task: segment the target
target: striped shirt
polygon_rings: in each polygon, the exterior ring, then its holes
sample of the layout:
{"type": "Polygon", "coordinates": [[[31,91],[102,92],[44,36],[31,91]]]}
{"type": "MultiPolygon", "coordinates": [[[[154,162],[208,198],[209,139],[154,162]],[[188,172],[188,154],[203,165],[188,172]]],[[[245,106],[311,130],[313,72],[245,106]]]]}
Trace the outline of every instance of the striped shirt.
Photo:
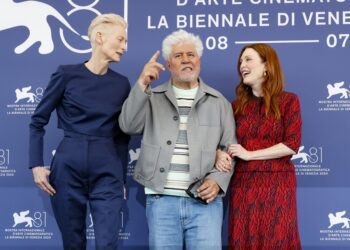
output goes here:
{"type": "MultiPolygon", "coordinates": [[[[185,191],[188,187],[190,183],[189,164],[189,148],[187,138],[187,125],[188,115],[191,109],[194,100],[198,90],[198,86],[192,89],[179,89],[173,85],[173,88],[177,102],[179,113],[180,120],[179,127],[179,131],[172,158],[170,164],[169,170],[164,188],[164,192],[162,194],[168,195],[183,196],[188,196],[185,191]]],[[[149,188],[145,188],[145,194],[156,194],[159,193],[149,188]]]]}

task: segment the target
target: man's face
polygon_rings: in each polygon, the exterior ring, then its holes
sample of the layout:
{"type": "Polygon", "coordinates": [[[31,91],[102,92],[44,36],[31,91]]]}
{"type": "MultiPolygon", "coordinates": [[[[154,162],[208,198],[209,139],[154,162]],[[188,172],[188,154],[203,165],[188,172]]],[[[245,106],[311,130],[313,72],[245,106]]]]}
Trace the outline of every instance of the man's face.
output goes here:
{"type": "Polygon", "coordinates": [[[167,62],[168,69],[172,75],[172,79],[176,82],[183,83],[190,83],[196,81],[199,75],[200,69],[200,58],[197,53],[195,46],[191,43],[186,43],[182,44],[178,44],[172,47],[172,51],[167,62]]]}
{"type": "Polygon", "coordinates": [[[126,45],[127,39],[126,33],[123,27],[119,25],[110,25],[103,33],[103,39],[102,50],[106,58],[110,61],[119,62],[126,49],[126,45]]]}

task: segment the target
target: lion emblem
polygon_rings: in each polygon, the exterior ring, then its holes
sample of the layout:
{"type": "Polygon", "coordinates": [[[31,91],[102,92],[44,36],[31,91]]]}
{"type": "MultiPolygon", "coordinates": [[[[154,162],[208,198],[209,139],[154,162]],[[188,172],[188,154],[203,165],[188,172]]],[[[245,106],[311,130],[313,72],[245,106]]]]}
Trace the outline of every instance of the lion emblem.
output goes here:
{"type": "Polygon", "coordinates": [[[291,160],[300,159],[301,159],[300,163],[305,163],[306,165],[309,161],[311,157],[310,156],[310,155],[304,152],[301,151],[303,151],[305,147],[303,146],[301,146],[298,151],[298,153],[292,156],[291,160]]]}
{"type": "Polygon", "coordinates": [[[328,95],[327,99],[331,98],[331,97],[336,95],[341,94],[340,99],[344,98],[347,99],[350,97],[350,90],[346,89],[347,88],[341,87],[344,85],[344,81],[340,82],[339,82],[332,84],[328,84],[327,87],[328,91],[328,95]]]}
{"type": "Polygon", "coordinates": [[[31,90],[31,86],[27,86],[29,87],[23,87],[22,89],[18,89],[18,87],[15,91],[16,95],[16,99],[15,103],[19,102],[20,100],[27,99],[27,103],[32,103],[41,101],[40,100],[34,93],[28,92],[31,90]]]}
{"type": "Polygon", "coordinates": [[[17,225],[22,223],[26,223],[25,227],[33,227],[33,219],[30,217],[25,217],[29,214],[29,210],[25,210],[27,211],[22,211],[18,214],[19,213],[13,213],[14,223],[14,225],[12,227],[18,226],[17,225]]]}
{"type": "MultiPolygon", "coordinates": [[[[29,36],[23,43],[17,46],[14,50],[16,54],[20,54],[24,52],[36,43],[40,43],[39,50],[39,54],[50,54],[54,49],[54,45],[52,37],[51,27],[49,25],[47,20],[48,16],[53,16],[63,24],[67,28],[79,36],[79,34],[57,10],[48,4],[37,1],[14,2],[13,0],[1,0],[0,17],[0,31],[17,27],[26,27],[29,31],[29,36]]],[[[85,40],[87,40],[87,36],[80,36],[85,40]]]]}
{"type": "Polygon", "coordinates": [[[328,216],[329,218],[330,224],[328,228],[330,228],[334,226],[335,225],[339,224],[343,224],[341,228],[345,228],[349,229],[350,227],[349,223],[350,219],[345,217],[343,217],[346,213],[346,211],[343,211],[335,213],[335,215],[331,213],[330,212],[328,216]]]}

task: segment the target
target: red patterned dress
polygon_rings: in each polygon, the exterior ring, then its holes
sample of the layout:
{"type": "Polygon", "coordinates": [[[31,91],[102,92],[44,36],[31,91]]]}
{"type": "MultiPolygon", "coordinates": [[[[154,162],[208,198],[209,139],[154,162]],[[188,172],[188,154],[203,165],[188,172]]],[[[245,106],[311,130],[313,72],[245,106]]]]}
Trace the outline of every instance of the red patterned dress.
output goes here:
{"type": "MultiPolygon", "coordinates": [[[[301,249],[297,220],[296,193],[296,179],[294,167],[289,155],[278,159],[245,161],[238,158],[231,186],[231,200],[229,222],[229,249],[252,250],[292,250],[301,249]]],[[[249,151],[267,148],[279,143],[283,143],[297,153],[301,140],[301,115],[298,97],[294,93],[283,92],[278,101],[281,113],[281,118],[277,119],[272,116],[265,117],[265,107],[263,98],[253,97],[246,107],[244,115],[236,115],[236,133],[239,144],[249,151]]],[[[235,102],[232,107],[235,108],[235,102]]]]}

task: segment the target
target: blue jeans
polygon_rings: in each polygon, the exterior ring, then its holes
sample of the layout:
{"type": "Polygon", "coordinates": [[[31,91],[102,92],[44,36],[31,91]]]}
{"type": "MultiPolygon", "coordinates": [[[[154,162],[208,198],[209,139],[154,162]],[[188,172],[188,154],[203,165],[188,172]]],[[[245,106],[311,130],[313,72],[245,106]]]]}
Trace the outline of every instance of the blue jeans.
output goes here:
{"type": "Polygon", "coordinates": [[[202,204],[191,198],[175,196],[159,195],[147,195],[146,202],[146,213],[149,230],[149,245],[150,249],[158,250],[182,250],[184,244],[187,250],[222,250],[221,236],[223,215],[223,205],[222,198],[218,197],[212,202],[207,205],[202,204]]]}

